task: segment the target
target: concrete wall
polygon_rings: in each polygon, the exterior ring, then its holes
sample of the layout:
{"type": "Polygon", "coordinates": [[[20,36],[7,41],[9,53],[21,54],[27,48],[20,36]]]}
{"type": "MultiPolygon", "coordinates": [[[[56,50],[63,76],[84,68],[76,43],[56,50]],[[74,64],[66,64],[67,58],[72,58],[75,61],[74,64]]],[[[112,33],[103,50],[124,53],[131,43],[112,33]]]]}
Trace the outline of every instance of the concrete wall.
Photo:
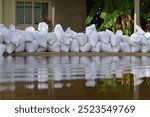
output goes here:
{"type": "Polygon", "coordinates": [[[72,29],[79,32],[79,31],[83,31],[85,30],[85,26],[86,12],[86,0],[54,0],[55,14],[54,23],[57,24],[58,24],[58,23],[62,25],[65,30],[67,27],[71,27],[71,29],[72,29]]]}
{"type": "Polygon", "coordinates": [[[7,26],[11,25],[9,24],[14,24],[15,26],[16,21],[15,23],[16,17],[16,0],[4,0],[4,18],[3,16],[4,24],[7,26]]]}
{"type": "Polygon", "coordinates": [[[0,0],[0,23],[3,23],[3,0],[0,0]]]}

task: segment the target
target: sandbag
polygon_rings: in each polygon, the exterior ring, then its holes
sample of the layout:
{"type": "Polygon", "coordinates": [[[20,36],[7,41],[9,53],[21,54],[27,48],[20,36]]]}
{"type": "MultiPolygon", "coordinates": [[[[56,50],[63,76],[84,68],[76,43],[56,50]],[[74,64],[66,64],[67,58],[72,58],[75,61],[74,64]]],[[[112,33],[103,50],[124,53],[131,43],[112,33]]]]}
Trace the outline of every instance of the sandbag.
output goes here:
{"type": "Polygon", "coordinates": [[[62,34],[62,39],[61,40],[62,44],[68,45],[69,47],[71,40],[71,35],[70,35],[66,33],[64,34],[62,34]]]}
{"type": "Polygon", "coordinates": [[[98,42],[95,47],[92,47],[91,51],[96,52],[100,52],[101,50],[101,42],[98,42]]]}
{"type": "Polygon", "coordinates": [[[27,28],[26,26],[25,31],[30,32],[34,32],[35,30],[35,28],[31,26],[28,27],[27,28]]]}
{"type": "Polygon", "coordinates": [[[25,41],[26,42],[31,42],[33,39],[33,34],[31,32],[25,31],[23,33],[22,31],[23,37],[23,38],[25,41]]]}
{"type": "Polygon", "coordinates": [[[58,42],[56,42],[52,45],[48,45],[48,51],[51,52],[60,52],[60,46],[58,42]]]}
{"type": "Polygon", "coordinates": [[[61,51],[64,52],[69,52],[69,45],[63,44],[59,47],[61,47],[61,51]]]}
{"type": "Polygon", "coordinates": [[[124,35],[123,34],[122,30],[117,30],[116,33],[116,35],[120,37],[124,35]]]}
{"type": "Polygon", "coordinates": [[[0,31],[3,35],[3,42],[8,44],[9,43],[11,42],[11,33],[8,29],[8,28],[3,25],[0,26],[0,31]]]}
{"type": "Polygon", "coordinates": [[[15,48],[15,52],[24,52],[25,50],[25,43],[20,43],[22,44],[18,44],[20,45],[15,48]]]}
{"type": "Polygon", "coordinates": [[[141,45],[141,52],[150,52],[150,40],[147,40],[147,44],[145,44],[141,45]]]}
{"type": "Polygon", "coordinates": [[[100,32],[98,32],[99,38],[101,42],[105,43],[109,43],[110,39],[110,37],[108,33],[104,31],[100,32]]]}
{"type": "Polygon", "coordinates": [[[17,46],[23,41],[24,41],[23,35],[20,31],[16,31],[11,33],[12,37],[11,42],[12,43],[16,46],[17,46]]]}
{"type": "Polygon", "coordinates": [[[46,33],[48,32],[48,25],[44,22],[40,22],[38,25],[38,31],[46,33]]]}
{"type": "Polygon", "coordinates": [[[57,40],[56,36],[54,32],[49,32],[51,33],[47,33],[47,40],[48,44],[52,45],[53,44],[57,41],[57,40]]]}
{"type": "Polygon", "coordinates": [[[110,36],[110,42],[112,46],[116,46],[120,44],[121,40],[122,39],[118,36],[113,34],[113,35],[110,36]]]}
{"type": "Polygon", "coordinates": [[[129,44],[125,42],[121,42],[120,45],[120,51],[123,52],[131,52],[131,48],[129,44]]]}
{"type": "Polygon", "coordinates": [[[77,35],[73,36],[73,39],[76,39],[79,43],[80,46],[82,46],[86,44],[88,40],[87,37],[87,35],[83,33],[77,33],[77,35]]]}
{"type": "Polygon", "coordinates": [[[79,52],[80,47],[78,41],[74,39],[73,39],[71,43],[70,44],[70,51],[73,52],[79,52]]]}
{"type": "Polygon", "coordinates": [[[114,52],[119,52],[120,50],[120,44],[116,46],[112,46],[113,53],[114,52]]]}
{"type": "Polygon", "coordinates": [[[64,31],[61,25],[60,24],[56,24],[54,28],[54,32],[60,34],[64,34],[64,31]]]}
{"type": "Polygon", "coordinates": [[[10,44],[6,44],[6,48],[5,52],[9,54],[13,53],[14,52],[16,47],[13,43],[8,43],[10,44]]]}
{"type": "Polygon", "coordinates": [[[140,52],[141,48],[142,47],[138,44],[136,45],[131,45],[131,52],[140,52]]]}
{"type": "Polygon", "coordinates": [[[36,51],[39,52],[46,52],[47,51],[47,47],[43,47],[39,46],[36,51]]]}
{"type": "Polygon", "coordinates": [[[71,29],[69,26],[65,32],[69,34],[71,34],[71,36],[73,36],[77,34],[78,33],[72,30],[71,29]]]}
{"type": "Polygon", "coordinates": [[[10,31],[15,31],[16,29],[14,25],[10,25],[9,28],[10,31]]]}
{"type": "Polygon", "coordinates": [[[96,28],[96,27],[94,23],[93,25],[86,27],[86,32],[85,32],[88,37],[89,43],[94,47],[95,47],[99,40],[99,38],[96,28]]]}
{"type": "Polygon", "coordinates": [[[133,33],[130,37],[132,42],[138,44],[140,44],[141,41],[140,34],[136,33],[133,33]]]}
{"type": "Polygon", "coordinates": [[[28,52],[35,52],[37,50],[38,46],[38,42],[35,40],[31,41],[33,42],[27,42],[26,45],[25,50],[28,52]]]}
{"type": "Polygon", "coordinates": [[[0,55],[3,55],[6,49],[6,45],[2,44],[0,44],[0,55]]]}
{"type": "Polygon", "coordinates": [[[101,51],[104,52],[113,52],[112,47],[110,43],[103,43],[102,41],[101,47],[101,51]]]}
{"type": "Polygon", "coordinates": [[[146,32],[145,35],[146,39],[148,39],[149,41],[150,37],[150,32],[146,32]]]}
{"type": "Polygon", "coordinates": [[[0,31],[0,43],[3,43],[3,35],[0,31]]]}
{"type": "Polygon", "coordinates": [[[84,44],[86,45],[80,46],[80,51],[83,52],[89,52],[91,49],[91,45],[88,43],[84,44]]]}
{"type": "Polygon", "coordinates": [[[122,35],[124,36],[121,36],[121,41],[127,43],[131,45],[136,45],[136,43],[132,42],[130,37],[126,35],[122,35]]]}

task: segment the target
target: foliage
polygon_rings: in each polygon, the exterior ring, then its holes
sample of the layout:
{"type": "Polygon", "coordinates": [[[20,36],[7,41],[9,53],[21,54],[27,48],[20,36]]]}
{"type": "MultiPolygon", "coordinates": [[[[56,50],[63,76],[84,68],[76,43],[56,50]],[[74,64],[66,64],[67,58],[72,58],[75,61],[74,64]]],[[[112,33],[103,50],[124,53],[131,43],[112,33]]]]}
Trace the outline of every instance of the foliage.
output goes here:
{"type": "MultiPolygon", "coordinates": [[[[110,29],[115,32],[118,28],[119,29],[123,30],[124,34],[125,34],[129,35],[133,33],[133,25],[134,13],[133,15],[134,7],[134,0],[93,0],[93,5],[91,10],[86,20],[86,24],[88,25],[92,25],[90,24],[95,23],[99,31],[107,29],[110,29]]],[[[146,0],[143,0],[141,4],[143,4],[140,6],[144,9],[141,10],[141,18],[143,19],[143,23],[144,21],[149,22],[150,20],[150,15],[146,14],[148,13],[143,12],[145,7],[147,8],[145,9],[149,8],[147,4],[147,6],[144,5],[145,2],[150,2],[146,0]]]]}

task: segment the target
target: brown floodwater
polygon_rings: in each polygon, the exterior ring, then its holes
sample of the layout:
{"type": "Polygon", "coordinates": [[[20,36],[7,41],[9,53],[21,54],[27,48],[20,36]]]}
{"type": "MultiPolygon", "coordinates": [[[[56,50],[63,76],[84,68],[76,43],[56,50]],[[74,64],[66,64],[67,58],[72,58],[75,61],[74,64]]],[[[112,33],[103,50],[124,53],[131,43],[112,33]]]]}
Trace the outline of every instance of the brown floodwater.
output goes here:
{"type": "Polygon", "coordinates": [[[9,99],[14,100],[14,99],[21,100],[31,99],[36,100],[70,100],[74,99],[87,100],[122,100],[146,100],[150,99],[150,57],[142,56],[96,56],[92,57],[84,56],[58,56],[42,57],[28,56],[24,57],[0,56],[0,99],[5,100],[9,99]]]}

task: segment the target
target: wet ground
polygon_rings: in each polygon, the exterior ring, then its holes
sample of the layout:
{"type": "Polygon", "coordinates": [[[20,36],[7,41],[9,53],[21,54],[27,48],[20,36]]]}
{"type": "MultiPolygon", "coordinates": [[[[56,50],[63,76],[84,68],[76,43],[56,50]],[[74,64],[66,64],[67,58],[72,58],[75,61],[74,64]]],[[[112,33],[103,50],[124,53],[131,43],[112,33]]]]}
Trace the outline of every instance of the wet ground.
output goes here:
{"type": "Polygon", "coordinates": [[[56,55],[51,56],[23,56],[14,56],[16,57],[8,56],[0,56],[0,99],[53,99],[113,99],[111,100],[118,99],[127,99],[131,100],[136,99],[140,100],[141,99],[150,99],[150,57],[148,56],[68,56],[66,55],[62,56],[56,55]]]}

